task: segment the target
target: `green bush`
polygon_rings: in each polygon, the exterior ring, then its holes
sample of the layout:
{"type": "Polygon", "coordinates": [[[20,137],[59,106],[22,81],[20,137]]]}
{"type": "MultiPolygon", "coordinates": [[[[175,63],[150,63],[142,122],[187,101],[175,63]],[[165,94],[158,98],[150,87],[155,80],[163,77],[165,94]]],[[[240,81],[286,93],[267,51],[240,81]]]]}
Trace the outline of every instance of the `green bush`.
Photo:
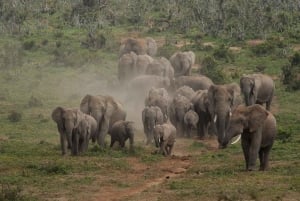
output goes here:
{"type": "Polygon", "coordinates": [[[18,122],[22,120],[22,113],[14,110],[13,111],[12,110],[8,116],[8,120],[12,122],[18,122]]]}
{"type": "Polygon", "coordinates": [[[282,83],[286,85],[288,90],[299,90],[300,88],[300,53],[298,52],[296,52],[290,59],[289,63],[283,66],[282,69],[282,83]]]}
{"type": "Polygon", "coordinates": [[[23,49],[26,50],[30,50],[34,49],[36,45],[35,46],[35,41],[33,40],[27,40],[29,41],[25,41],[23,44],[23,49]]]}
{"type": "Polygon", "coordinates": [[[224,60],[226,62],[233,62],[234,60],[234,56],[224,44],[222,44],[219,48],[215,49],[213,53],[213,57],[218,60],[224,60]]]}

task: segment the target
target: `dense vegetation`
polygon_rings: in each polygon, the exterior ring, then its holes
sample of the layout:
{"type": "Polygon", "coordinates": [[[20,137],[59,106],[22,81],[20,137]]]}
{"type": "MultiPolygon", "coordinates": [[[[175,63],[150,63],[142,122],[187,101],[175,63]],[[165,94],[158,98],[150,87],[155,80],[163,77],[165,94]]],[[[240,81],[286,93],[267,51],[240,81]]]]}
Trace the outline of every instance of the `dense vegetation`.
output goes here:
{"type": "MultiPolygon", "coordinates": [[[[194,69],[193,74],[202,73],[208,75],[217,83],[227,83],[238,80],[243,73],[261,72],[270,74],[276,83],[276,97],[271,109],[276,116],[278,124],[278,135],[271,157],[271,170],[265,173],[255,172],[250,174],[241,171],[244,164],[239,144],[222,151],[213,151],[201,142],[188,141],[188,151],[192,156],[192,167],[181,177],[168,182],[160,188],[165,190],[166,194],[157,196],[162,200],[183,200],[199,200],[199,197],[208,200],[269,200],[298,199],[300,187],[300,163],[299,158],[300,128],[299,85],[300,75],[300,3],[294,0],[227,0],[185,0],[44,0],[40,1],[32,0],[0,0],[0,131],[0,200],[47,200],[63,198],[67,200],[77,200],[97,192],[99,188],[108,184],[124,190],[139,184],[130,183],[114,178],[113,175],[128,174],[132,171],[130,163],[125,159],[129,156],[137,158],[140,162],[154,167],[156,163],[165,159],[159,156],[148,154],[152,151],[138,143],[136,153],[131,154],[124,150],[102,150],[92,147],[86,155],[77,158],[60,156],[58,136],[56,126],[50,117],[51,110],[58,105],[77,107],[82,97],[87,93],[107,93],[107,87],[114,89],[118,86],[116,78],[119,42],[125,37],[132,36],[136,37],[151,36],[158,41],[159,47],[158,54],[168,57],[177,50],[192,50],[196,52],[196,62],[202,68],[194,69]],[[108,175],[113,178],[107,178],[102,175],[108,175]],[[80,192],[84,188],[86,192],[80,192]]],[[[153,171],[143,177],[150,178],[159,173],[153,171]]],[[[159,190],[153,189],[145,192],[145,196],[159,190]]],[[[141,130],[138,136],[144,136],[141,130]]]]}

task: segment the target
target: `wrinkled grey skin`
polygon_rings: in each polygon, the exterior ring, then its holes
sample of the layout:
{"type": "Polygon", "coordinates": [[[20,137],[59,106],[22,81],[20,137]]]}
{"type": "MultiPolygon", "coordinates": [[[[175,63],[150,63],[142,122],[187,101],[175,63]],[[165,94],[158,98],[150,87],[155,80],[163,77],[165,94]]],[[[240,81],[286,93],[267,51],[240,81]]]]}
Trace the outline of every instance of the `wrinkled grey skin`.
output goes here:
{"type": "Polygon", "coordinates": [[[187,111],[184,117],[184,123],[185,129],[184,129],[186,133],[187,137],[191,138],[191,133],[193,128],[196,129],[197,127],[197,123],[198,125],[199,118],[198,114],[194,111],[193,110],[189,110],[188,113],[187,111]]]}
{"type": "Polygon", "coordinates": [[[156,75],[160,76],[167,77],[171,80],[175,79],[174,78],[174,70],[171,64],[166,58],[162,57],[155,59],[147,66],[145,74],[152,75],[156,75]]]}
{"type": "Polygon", "coordinates": [[[245,160],[246,164],[246,170],[251,171],[255,169],[256,161],[258,154],[260,161],[260,170],[265,170],[268,168],[269,154],[274,142],[277,133],[276,124],[276,120],[274,116],[269,112],[259,105],[255,104],[256,105],[248,106],[240,105],[234,110],[230,121],[230,125],[227,131],[227,139],[224,145],[225,147],[231,138],[240,134],[241,134],[242,146],[245,160]]]}
{"type": "Polygon", "coordinates": [[[92,116],[84,114],[83,113],[84,117],[80,122],[77,128],[74,129],[72,133],[72,155],[78,155],[79,153],[83,153],[87,151],[88,149],[89,140],[90,138],[94,139],[96,138],[97,130],[97,123],[95,119],[92,116]]]}
{"type": "Polygon", "coordinates": [[[65,108],[61,107],[56,107],[52,112],[52,119],[57,123],[57,127],[60,135],[60,139],[62,155],[65,155],[67,152],[67,148],[71,149],[72,147],[72,134],[73,130],[79,126],[79,124],[84,117],[84,114],[78,109],[65,108]]]}
{"type": "Polygon", "coordinates": [[[172,150],[174,146],[176,135],[176,128],[171,124],[165,123],[161,125],[157,125],[154,130],[154,135],[155,143],[157,148],[160,148],[160,153],[164,155],[165,156],[170,156],[172,152],[172,150]]]}
{"type": "Polygon", "coordinates": [[[123,41],[120,47],[119,54],[120,57],[124,54],[128,53],[132,51],[136,53],[138,55],[148,54],[150,56],[155,56],[155,55],[157,52],[157,46],[156,42],[153,38],[147,37],[145,38],[128,38],[123,41]]]}
{"type": "Polygon", "coordinates": [[[185,133],[184,118],[185,114],[190,110],[193,110],[193,105],[191,101],[185,97],[181,95],[177,95],[173,100],[170,105],[169,113],[169,117],[171,122],[176,128],[178,136],[179,136],[183,137],[185,133]]]}
{"type": "Polygon", "coordinates": [[[225,133],[229,125],[229,121],[232,113],[232,110],[236,107],[238,96],[240,96],[240,89],[238,85],[235,83],[231,83],[233,84],[217,85],[213,85],[208,89],[207,100],[208,111],[210,115],[210,119],[212,120],[212,124],[218,137],[219,147],[222,148],[223,141],[225,140],[225,133]]]}
{"type": "Polygon", "coordinates": [[[119,142],[121,148],[122,146],[122,149],[125,145],[126,140],[129,139],[130,143],[130,150],[133,151],[134,147],[133,149],[135,131],[134,122],[130,121],[119,120],[113,124],[111,129],[110,132],[111,138],[111,142],[110,147],[114,147],[113,146],[115,142],[119,142]]]}
{"type": "Polygon", "coordinates": [[[80,109],[83,113],[88,114],[94,117],[97,122],[98,130],[96,137],[98,145],[103,148],[105,143],[105,135],[110,132],[109,131],[111,127],[116,121],[121,120],[125,120],[126,118],[126,112],[123,107],[122,104],[115,100],[113,97],[109,96],[97,95],[99,96],[86,95],[82,100],[80,104],[80,109]]]}
{"type": "Polygon", "coordinates": [[[136,68],[136,70],[135,75],[138,76],[144,74],[145,74],[147,67],[153,60],[154,59],[150,56],[146,54],[144,55],[137,55],[136,68]]]}
{"type": "Polygon", "coordinates": [[[163,114],[164,120],[165,123],[168,119],[168,114],[169,100],[169,96],[167,91],[163,88],[151,88],[148,93],[147,97],[145,99],[145,106],[158,106],[161,110],[163,114]]]}
{"type": "Polygon", "coordinates": [[[266,109],[270,111],[270,107],[274,93],[275,89],[275,85],[271,77],[261,74],[253,74],[249,75],[244,75],[240,80],[240,87],[242,92],[244,96],[245,102],[247,106],[255,104],[255,103],[260,104],[266,103],[266,109]]]}
{"type": "Polygon", "coordinates": [[[199,90],[195,92],[195,96],[192,98],[191,102],[193,103],[194,107],[194,111],[198,114],[199,120],[197,126],[197,134],[200,139],[204,139],[204,137],[208,135],[208,128],[210,124],[211,120],[211,117],[208,110],[208,90],[199,90]]]}
{"type": "Polygon", "coordinates": [[[175,89],[179,89],[178,88],[183,86],[187,86],[191,87],[194,91],[200,90],[204,90],[209,88],[213,83],[211,79],[205,76],[201,76],[203,75],[199,76],[180,76],[175,79],[175,81],[174,85],[175,89]]]}
{"type": "Polygon", "coordinates": [[[130,53],[123,54],[120,58],[118,64],[118,77],[120,82],[123,83],[131,79],[136,76],[136,71],[137,55],[133,52],[128,52],[130,53]]]}
{"type": "Polygon", "coordinates": [[[175,91],[174,96],[175,98],[177,95],[181,95],[185,97],[190,100],[195,96],[195,92],[191,87],[187,86],[183,85],[185,86],[183,86],[179,88],[175,91]]]}
{"type": "Polygon", "coordinates": [[[184,75],[187,76],[191,75],[191,69],[193,65],[195,62],[195,56],[194,52],[190,51],[186,51],[188,52],[177,52],[172,55],[169,60],[174,69],[175,74],[175,78],[176,77],[184,75]]]}
{"type": "Polygon", "coordinates": [[[145,134],[147,139],[146,143],[147,145],[151,142],[153,138],[153,134],[155,126],[159,125],[164,123],[163,113],[161,111],[159,107],[155,106],[147,106],[143,109],[142,114],[142,120],[145,134]]]}

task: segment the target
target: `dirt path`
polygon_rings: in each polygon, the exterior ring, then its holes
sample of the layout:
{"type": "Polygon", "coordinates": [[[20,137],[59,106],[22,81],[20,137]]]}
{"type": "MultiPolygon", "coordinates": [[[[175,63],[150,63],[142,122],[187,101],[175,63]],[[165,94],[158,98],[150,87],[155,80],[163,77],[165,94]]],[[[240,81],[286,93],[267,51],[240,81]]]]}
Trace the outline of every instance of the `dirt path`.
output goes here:
{"type": "MultiPolygon", "coordinates": [[[[188,169],[192,165],[191,154],[189,147],[196,139],[178,139],[175,145],[173,155],[165,158],[156,164],[147,165],[146,163],[141,162],[139,158],[134,157],[130,157],[125,160],[130,164],[131,168],[130,172],[125,175],[114,176],[122,183],[126,186],[119,186],[115,184],[109,184],[104,186],[100,188],[100,192],[98,192],[92,200],[102,201],[109,201],[130,200],[130,198],[135,196],[155,186],[158,186],[175,178],[183,175],[188,169]]],[[[216,149],[217,145],[212,138],[204,142],[208,147],[208,149],[216,149]]],[[[156,200],[157,196],[152,199],[148,197],[146,198],[140,198],[137,200],[156,200]]]]}

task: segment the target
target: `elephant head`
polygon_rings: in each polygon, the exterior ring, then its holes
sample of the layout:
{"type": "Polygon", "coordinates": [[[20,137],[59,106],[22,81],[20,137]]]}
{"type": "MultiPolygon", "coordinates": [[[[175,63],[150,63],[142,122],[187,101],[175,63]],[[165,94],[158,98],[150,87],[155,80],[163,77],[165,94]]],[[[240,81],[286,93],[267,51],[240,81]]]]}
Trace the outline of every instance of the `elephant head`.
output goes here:
{"type": "Polygon", "coordinates": [[[242,134],[244,130],[249,130],[249,134],[257,131],[261,128],[265,121],[268,116],[268,112],[261,106],[256,104],[255,105],[249,106],[239,105],[233,112],[230,121],[228,129],[226,133],[226,137],[222,145],[225,148],[228,144],[231,139],[236,136],[242,134]]]}
{"type": "Polygon", "coordinates": [[[235,84],[230,84],[228,85],[212,85],[208,90],[207,99],[206,103],[211,117],[211,119],[213,122],[213,126],[218,137],[219,146],[220,145],[222,145],[225,138],[226,133],[226,129],[227,129],[229,125],[229,121],[232,114],[232,110],[234,105],[236,94],[236,88],[235,84]]]}
{"type": "Polygon", "coordinates": [[[52,112],[52,119],[57,123],[57,127],[60,134],[60,138],[61,144],[62,154],[66,154],[66,148],[65,143],[67,140],[68,145],[68,149],[72,147],[72,133],[74,129],[78,127],[79,123],[84,119],[84,114],[78,109],[71,109],[60,107],[56,107],[52,112]]]}
{"type": "Polygon", "coordinates": [[[240,86],[241,90],[243,93],[245,100],[247,106],[255,104],[256,98],[255,98],[257,91],[256,93],[255,84],[255,78],[248,76],[243,76],[240,80],[240,86]]]}

